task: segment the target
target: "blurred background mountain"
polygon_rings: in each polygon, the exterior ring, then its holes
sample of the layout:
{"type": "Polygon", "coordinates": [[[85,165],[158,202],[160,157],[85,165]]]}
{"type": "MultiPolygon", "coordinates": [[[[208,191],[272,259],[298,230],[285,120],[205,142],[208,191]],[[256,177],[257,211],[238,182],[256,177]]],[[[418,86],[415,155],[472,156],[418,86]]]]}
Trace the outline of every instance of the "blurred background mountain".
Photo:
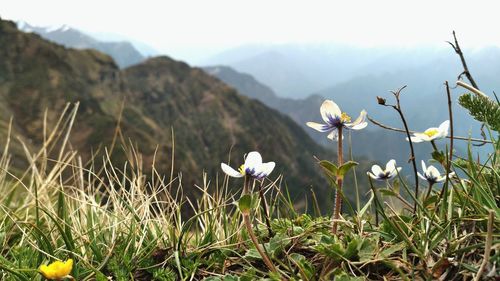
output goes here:
{"type": "MultiPolygon", "coordinates": [[[[340,44],[298,43],[276,44],[248,44],[212,55],[193,61],[197,68],[165,56],[150,58],[159,54],[154,48],[135,39],[106,32],[87,33],[66,25],[51,27],[38,27],[22,21],[17,22],[18,31],[12,22],[2,21],[0,41],[4,47],[0,52],[0,93],[3,98],[3,136],[6,136],[7,120],[14,115],[14,130],[35,145],[41,143],[43,111],[49,107],[49,120],[54,121],[66,102],[82,102],[77,124],[81,126],[73,136],[72,144],[90,160],[92,151],[111,143],[120,113],[124,115],[121,124],[123,139],[137,144],[147,166],[152,164],[156,151],[164,153],[155,160],[163,172],[169,171],[168,161],[173,145],[171,131],[175,132],[176,172],[182,172],[183,182],[189,185],[198,184],[203,170],[214,176],[219,172],[218,162],[227,159],[230,152],[235,165],[241,161],[241,155],[251,149],[258,149],[268,158],[281,163],[279,172],[284,174],[293,196],[304,194],[313,185],[320,193],[331,194],[315,165],[314,155],[328,159],[334,159],[334,144],[321,134],[305,126],[306,121],[320,121],[319,107],[325,99],[332,99],[346,112],[354,118],[365,108],[370,117],[393,127],[403,127],[395,111],[377,104],[375,96],[386,97],[389,104],[394,102],[389,91],[407,85],[402,95],[402,106],[411,129],[419,131],[438,125],[448,118],[444,80],[453,85],[462,69],[459,59],[446,42],[440,47],[356,47],[340,44]]],[[[362,187],[366,179],[365,172],[372,162],[385,163],[393,157],[403,168],[404,175],[409,173],[409,149],[404,134],[384,130],[370,123],[367,129],[354,132],[350,141],[355,157],[362,164],[357,173],[362,187]]],[[[484,92],[490,94],[499,86],[500,62],[500,47],[464,49],[472,73],[484,92]]],[[[462,89],[453,89],[455,134],[478,137],[480,124],[473,120],[455,103],[462,89]]],[[[428,159],[432,148],[428,143],[416,145],[418,159],[428,159]]],[[[118,163],[128,157],[121,148],[114,152],[118,163]]],[[[465,150],[467,142],[460,142],[455,146],[458,151],[465,150]]],[[[323,205],[330,201],[328,195],[321,197],[323,205]]],[[[437,145],[444,149],[446,142],[441,140],[437,145]]],[[[13,150],[22,153],[20,146],[13,150]]]]}
{"type": "MultiPolygon", "coordinates": [[[[17,22],[17,27],[24,32],[32,32],[37,34],[48,40],[68,47],[80,49],[93,49],[98,50],[111,56],[118,65],[122,68],[142,62],[146,58],[132,43],[125,41],[106,42],[97,40],[91,36],[71,27],[64,25],[53,27],[40,27],[34,26],[22,21],[17,22]]],[[[146,53],[153,56],[155,54],[154,50],[145,47],[146,53]]]]}

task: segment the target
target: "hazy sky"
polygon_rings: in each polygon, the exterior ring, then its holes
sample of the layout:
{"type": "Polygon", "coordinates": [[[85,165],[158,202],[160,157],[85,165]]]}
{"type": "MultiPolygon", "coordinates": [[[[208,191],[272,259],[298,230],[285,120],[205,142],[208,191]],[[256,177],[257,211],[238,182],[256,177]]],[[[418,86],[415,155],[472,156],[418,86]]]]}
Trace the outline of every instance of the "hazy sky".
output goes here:
{"type": "Polygon", "coordinates": [[[452,29],[457,31],[461,42],[466,48],[487,45],[500,45],[499,5],[492,1],[403,1],[335,1],[253,0],[249,1],[233,0],[192,0],[166,1],[142,0],[138,1],[92,0],[79,1],[61,0],[1,0],[0,17],[8,19],[26,21],[31,24],[41,26],[66,24],[88,32],[104,32],[115,33],[147,43],[161,52],[180,58],[218,52],[228,48],[250,43],[327,42],[336,42],[365,46],[374,46],[389,45],[394,46],[439,45],[450,38],[452,29]]]}

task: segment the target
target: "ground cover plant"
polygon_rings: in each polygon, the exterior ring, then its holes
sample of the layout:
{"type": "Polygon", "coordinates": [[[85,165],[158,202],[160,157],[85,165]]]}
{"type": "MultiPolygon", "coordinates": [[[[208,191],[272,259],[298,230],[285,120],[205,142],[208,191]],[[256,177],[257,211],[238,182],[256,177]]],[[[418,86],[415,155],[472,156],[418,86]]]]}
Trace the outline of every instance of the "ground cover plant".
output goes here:
{"type": "MultiPolygon", "coordinates": [[[[0,164],[0,278],[4,280],[257,280],[492,280],[499,278],[500,176],[500,102],[487,96],[474,84],[460,81],[456,84],[465,92],[459,98],[459,104],[470,111],[471,117],[484,124],[485,138],[479,140],[453,134],[453,104],[448,83],[444,84],[443,91],[448,97],[449,120],[438,120],[423,132],[412,132],[404,118],[404,87],[373,100],[393,111],[403,127],[401,137],[407,143],[414,175],[403,178],[397,163],[388,156],[387,163],[379,163],[366,173],[370,181],[369,201],[364,204],[342,200],[344,193],[358,188],[353,182],[344,182],[344,176],[356,168],[355,159],[343,161],[343,129],[363,129],[367,124],[365,111],[354,121],[332,101],[326,101],[318,112],[326,124],[310,123],[311,128],[328,132],[339,158],[333,162],[318,155],[317,169],[324,171],[326,181],[336,192],[334,210],[320,211],[314,200],[307,205],[306,212],[298,212],[280,175],[272,172],[278,164],[252,150],[246,155],[233,155],[229,164],[225,159],[213,159],[221,164],[221,175],[211,179],[203,173],[198,186],[183,186],[179,176],[165,176],[153,168],[150,175],[144,174],[140,154],[133,146],[121,143],[129,161],[119,168],[112,164],[113,153],[105,153],[99,164],[83,162],[67,141],[79,104],[69,105],[53,129],[45,127],[43,144],[37,152],[24,145],[28,168],[20,171],[10,166],[9,147],[11,139],[6,140],[0,164]],[[413,145],[432,145],[436,150],[425,159],[415,159],[413,145]],[[455,141],[467,141],[470,145],[466,155],[455,154],[453,147],[455,141]],[[490,148],[488,158],[478,158],[474,147],[479,144],[490,148]],[[195,199],[183,196],[185,188],[196,188],[201,195],[195,199]],[[242,165],[235,169],[231,168],[232,163],[242,165]]],[[[313,193],[312,199],[322,195],[313,193]]]]}

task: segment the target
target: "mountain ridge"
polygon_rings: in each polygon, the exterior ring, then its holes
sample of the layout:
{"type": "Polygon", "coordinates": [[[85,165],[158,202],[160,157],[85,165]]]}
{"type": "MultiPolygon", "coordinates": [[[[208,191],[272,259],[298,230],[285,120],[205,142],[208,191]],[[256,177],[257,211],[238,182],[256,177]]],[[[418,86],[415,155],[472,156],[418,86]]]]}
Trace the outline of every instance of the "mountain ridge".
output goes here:
{"type": "MultiPolygon", "coordinates": [[[[49,107],[47,119],[49,127],[53,126],[58,114],[68,102],[80,102],[80,109],[75,121],[74,135],[70,139],[71,146],[89,160],[92,151],[104,146],[109,146],[114,136],[118,117],[121,113],[120,134],[141,152],[145,169],[150,169],[154,160],[160,173],[170,171],[171,152],[173,148],[172,127],[175,135],[175,174],[182,172],[183,184],[191,186],[197,183],[205,171],[213,180],[220,172],[219,163],[227,162],[228,154],[232,155],[231,165],[239,165],[244,154],[252,150],[259,150],[266,161],[274,161],[278,164],[273,178],[282,172],[292,197],[302,198],[313,185],[318,193],[325,194],[320,198],[322,206],[329,205],[328,195],[331,191],[320,173],[313,155],[333,159],[333,154],[313,142],[302,129],[286,116],[258,102],[240,95],[232,88],[199,69],[166,57],[151,58],[142,63],[120,70],[111,57],[94,50],[74,50],[46,41],[39,36],[18,31],[12,22],[0,21],[0,43],[7,48],[0,49],[0,97],[5,103],[0,102],[0,106],[6,109],[2,115],[4,121],[13,116],[15,133],[26,139],[31,139],[34,147],[41,143],[45,107],[49,107]]],[[[125,149],[116,145],[112,155],[118,164],[127,158],[125,149]]],[[[6,137],[6,131],[0,131],[2,138],[6,137]]]]}
{"type": "Polygon", "coordinates": [[[33,26],[25,22],[18,22],[17,25],[19,29],[28,32],[32,32],[38,34],[44,38],[51,41],[71,48],[82,49],[96,49],[111,56],[120,67],[123,68],[141,62],[146,58],[138,51],[135,48],[130,42],[124,41],[106,42],[100,41],[85,33],[71,27],[64,25],[57,27],[41,27],[33,26]]]}

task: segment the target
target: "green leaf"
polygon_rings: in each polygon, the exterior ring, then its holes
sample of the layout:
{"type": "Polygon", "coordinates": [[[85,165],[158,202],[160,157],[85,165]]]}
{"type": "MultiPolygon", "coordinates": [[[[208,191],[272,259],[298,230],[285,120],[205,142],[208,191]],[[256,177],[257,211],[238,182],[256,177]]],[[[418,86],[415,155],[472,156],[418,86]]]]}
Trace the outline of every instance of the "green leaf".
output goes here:
{"type": "Polygon", "coordinates": [[[290,253],[290,258],[295,264],[298,268],[303,280],[312,280],[314,276],[315,272],[315,269],[311,262],[306,259],[305,256],[301,255],[297,253],[290,253]]]}
{"type": "Polygon", "coordinates": [[[354,258],[358,254],[358,250],[360,242],[360,238],[356,237],[355,236],[347,245],[347,247],[344,254],[343,255],[344,258],[350,260],[354,258]]]}
{"type": "Polygon", "coordinates": [[[223,280],[219,277],[212,276],[210,277],[205,278],[202,280],[207,281],[221,281],[223,280]]]}
{"type": "Polygon", "coordinates": [[[445,159],[445,156],[443,152],[439,151],[433,151],[431,155],[432,155],[432,158],[440,163],[444,163],[445,159]]]}
{"type": "Polygon", "coordinates": [[[333,176],[335,176],[337,175],[338,169],[336,165],[331,162],[326,160],[323,160],[319,162],[320,166],[321,166],[333,176]]]}
{"type": "Polygon", "coordinates": [[[252,196],[248,194],[247,194],[245,195],[244,195],[239,199],[238,204],[239,210],[244,214],[249,214],[252,208],[252,196]]]}
{"type": "Polygon", "coordinates": [[[392,184],[392,188],[395,194],[399,194],[400,192],[400,183],[398,179],[395,179],[392,184]]]}
{"type": "Polygon", "coordinates": [[[393,191],[395,190],[385,188],[377,190],[383,195],[395,197],[397,197],[397,194],[393,191]]]}
{"type": "Polygon", "coordinates": [[[265,243],[265,247],[267,251],[272,257],[276,257],[277,256],[283,252],[286,246],[287,246],[291,243],[291,239],[289,238],[285,235],[281,233],[270,239],[269,243],[265,243]]]}
{"type": "Polygon", "coordinates": [[[378,241],[379,243],[378,237],[374,237],[367,239],[363,239],[358,248],[358,252],[359,260],[362,262],[367,262],[373,260],[373,258],[378,250],[378,241]]]}
{"type": "Polygon", "coordinates": [[[327,175],[328,176],[332,178],[337,177],[343,178],[346,173],[353,167],[357,165],[358,165],[358,163],[353,161],[348,161],[339,167],[338,167],[334,164],[332,162],[325,160],[323,160],[319,162],[320,166],[326,171],[327,175]]]}
{"type": "Polygon", "coordinates": [[[258,251],[255,247],[254,247],[247,250],[244,256],[245,258],[249,258],[258,260],[262,260],[262,257],[258,251]]]}
{"type": "Polygon", "coordinates": [[[350,169],[358,165],[358,163],[353,161],[348,161],[346,162],[338,168],[337,175],[340,177],[344,177],[350,169]]]}
{"type": "Polygon", "coordinates": [[[323,235],[321,236],[320,243],[316,246],[316,250],[321,253],[331,258],[336,261],[341,261],[344,256],[346,251],[341,242],[335,237],[323,235]]]}
{"type": "Polygon", "coordinates": [[[393,253],[400,251],[406,247],[406,245],[405,244],[401,242],[402,243],[390,244],[391,245],[387,248],[386,248],[380,252],[380,256],[386,258],[390,257],[393,253]]]}
{"type": "Polygon", "coordinates": [[[370,198],[363,208],[358,212],[358,217],[361,219],[362,218],[364,214],[371,205],[372,202],[374,198],[374,195],[372,191],[371,194],[370,198]]]}

